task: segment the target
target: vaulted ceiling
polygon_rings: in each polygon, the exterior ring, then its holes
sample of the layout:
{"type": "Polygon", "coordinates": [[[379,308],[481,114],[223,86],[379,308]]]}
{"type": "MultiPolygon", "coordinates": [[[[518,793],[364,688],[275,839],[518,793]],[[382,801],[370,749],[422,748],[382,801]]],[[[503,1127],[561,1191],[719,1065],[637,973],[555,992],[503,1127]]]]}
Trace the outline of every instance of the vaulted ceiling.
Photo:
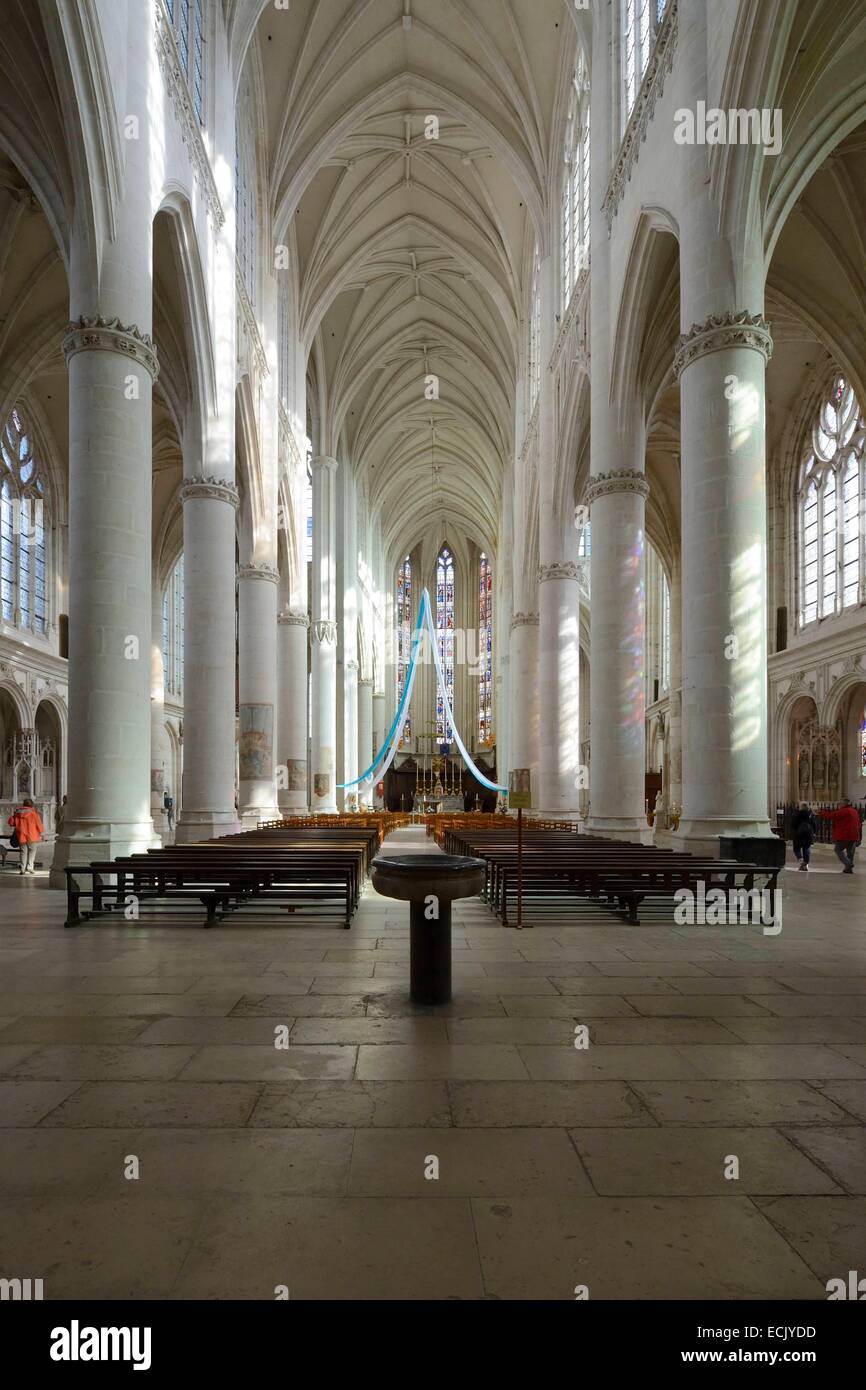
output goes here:
{"type": "Polygon", "coordinates": [[[514,400],[524,291],[537,236],[543,237],[553,127],[574,53],[575,33],[566,4],[528,0],[294,0],[287,12],[268,6],[259,19],[254,47],[266,109],[263,118],[274,236],[296,246],[301,334],[310,354],[311,395],[316,403],[317,448],[348,460],[371,507],[380,511],[387,548],[413,546],[435,517],[489,549],[495,544],[503,471],[514,447],[514,400]]]}

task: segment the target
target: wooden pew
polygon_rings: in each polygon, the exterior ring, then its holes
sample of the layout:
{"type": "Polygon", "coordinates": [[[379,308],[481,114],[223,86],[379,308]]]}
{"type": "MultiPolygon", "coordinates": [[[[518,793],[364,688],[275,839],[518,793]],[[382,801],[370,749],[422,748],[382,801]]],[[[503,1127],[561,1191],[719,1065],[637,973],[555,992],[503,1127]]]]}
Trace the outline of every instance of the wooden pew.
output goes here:
{"type": "Polygon", "coordinates": [[[361,887],[380,842],[377,826],[346,829],[300,828],[296,831],[258,831],[180,846],[169,846],[139,854],[67,868],[67,927],[123,912],[131,896],[138,906],[161,913],[196,905],[196,911],[205,910],[204,926],[211,926],[243,908],[252,907],[264,914],[320,909],[332,917],[338,910],[347,930],[360,896],[361,887]],[[90,908],[84,911],[81,900],[89,900],[90,908]]]}

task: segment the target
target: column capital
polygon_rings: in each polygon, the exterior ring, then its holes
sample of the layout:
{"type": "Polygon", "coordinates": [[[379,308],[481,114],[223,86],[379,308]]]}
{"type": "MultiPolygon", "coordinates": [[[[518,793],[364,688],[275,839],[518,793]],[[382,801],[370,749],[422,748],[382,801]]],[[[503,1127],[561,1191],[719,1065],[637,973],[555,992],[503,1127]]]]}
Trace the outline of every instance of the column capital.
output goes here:
{"type": "Polygon", "coordinates": [[[326,645],[335,645],[337,640],[336,622],[328,620],[317,620],[311,624],[313,641],[326,645]]]}
{"type": "Polygon", "coordinates": [[[238,581],[253,579],[266,581],[275,584],[279,583],[279,572],[274,568],[266,564],[252,564],[240,567],[237,572],[238,581]]]}
{"type": "Polygon", "coordinates": [[[118,318],[107,319],[98,315],[90,317],[82,316],[69,323],[62,342],[62,347],[67,363],[76,354],[83,351],[104,350],[125,355],[149,372],[152,379],[156,380],[159,370],[156,348],[151,337],[141,332],[136,325],[123,325],[118,318]]]}
{"type": "Polygon", "coordinates": [[[374,681],[372,677],[360,677],[358,683],[359,687],[368,687],[372,689],[374,685],[374,681]]]}
{"type": "Polygon", "coordinates": [[[323,455],[315,455],[311,461],[311,466],[312,470],[321,469],[326,469],[331,472],[335,472],[339,465],[337,459],[331,456],[323,455]]]}
{"type": "Polygon", "coordinates": [[[537,626],[539,623],[539,614],[536,612],[518,612],[513,615],[510,626],[512,631],[517,627],[527,625],[533,625],[537,626]]]}
{"type": "Polygon", "coordinates": [[[180,496],[182,503],[190,499],[211,498],[226,502],[236,509],[239,505],[239,493],[233,482],[222,478],[210,476],[184,478],[181,485],[180,496]]]}
{"type": "Polygon", "coordinates": [[[585,505],[590,506],[600,497],[619,492],[638,494],[644,501],[649,497],[650,489],[644,474],[637,470],[625,470],[591,476],[588,481],[584,496],[585,505]]]}
{"type": "Polygon", "coordinates": [[[309,628],[310,624],[310,618],[306,611],[294,609],[289,609],[277,614],[277,623],[280,625],[296,625],[305,628],[309,628]]]}
{"type": "Polygon", "coordinates": [[[359,665],[357,660],[353,658],[349,658],[345,663],[345,669],[348,671],[359,671],[359,665]]]}
{"type": "Polygon", "coordinates": [[[578,580],[578,569],[576,563],[569,561],[563,561],[542,564],[538,567],[537,576],[537,582],[541,583],[551,580],[578,580]]]}
{"type": "Polygon", "coordinates": [[[731,312],[709,316],[703,324],[693,324],[687,333],[680,335],[674,361],[674,370],[676,377],[680,377],[685,368],[700,357],[712,352],[733,348],[748,348],[760,352],[766,364],[772,356],[773,342],[768,323],[761,314],[751,315],[744,311],[737,314],[731,312]]]}

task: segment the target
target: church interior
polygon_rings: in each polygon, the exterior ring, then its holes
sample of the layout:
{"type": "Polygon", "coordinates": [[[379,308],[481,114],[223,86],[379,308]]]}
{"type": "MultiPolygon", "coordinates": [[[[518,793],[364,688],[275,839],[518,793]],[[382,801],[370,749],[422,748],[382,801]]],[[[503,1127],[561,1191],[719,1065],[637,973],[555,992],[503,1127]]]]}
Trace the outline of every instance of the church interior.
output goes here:
{"type": "Polygon", "coordinates": [[[866,0],[0,0],[0,1280],[41,1279],[46,1300],[827,1300],[866,1259],[866,320],[866,0]]]}

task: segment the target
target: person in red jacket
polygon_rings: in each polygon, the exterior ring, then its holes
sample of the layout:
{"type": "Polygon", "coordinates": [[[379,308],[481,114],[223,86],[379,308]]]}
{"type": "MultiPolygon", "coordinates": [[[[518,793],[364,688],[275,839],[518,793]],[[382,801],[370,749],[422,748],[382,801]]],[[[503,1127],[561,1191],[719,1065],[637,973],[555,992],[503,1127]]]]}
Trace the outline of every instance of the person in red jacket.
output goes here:
{"type": "Polygon", "coordinates": [[[13,827],[20,849],[20,874],[35,873],[36,844],[42,839],[44,828],[42,819],[30,798],[24,798],[21,807],[15,808],[7,823],[13,827]]]}
{"type": "Polygon", "coordinates": [[[850,800],[845,798],[839,807],[831,811],[819,811],[817,815],[830,820],[835,852],[843,866],[843,873],[853,873],[855,851],[862,838],[862,829],[859,813],[850,800]]]}

